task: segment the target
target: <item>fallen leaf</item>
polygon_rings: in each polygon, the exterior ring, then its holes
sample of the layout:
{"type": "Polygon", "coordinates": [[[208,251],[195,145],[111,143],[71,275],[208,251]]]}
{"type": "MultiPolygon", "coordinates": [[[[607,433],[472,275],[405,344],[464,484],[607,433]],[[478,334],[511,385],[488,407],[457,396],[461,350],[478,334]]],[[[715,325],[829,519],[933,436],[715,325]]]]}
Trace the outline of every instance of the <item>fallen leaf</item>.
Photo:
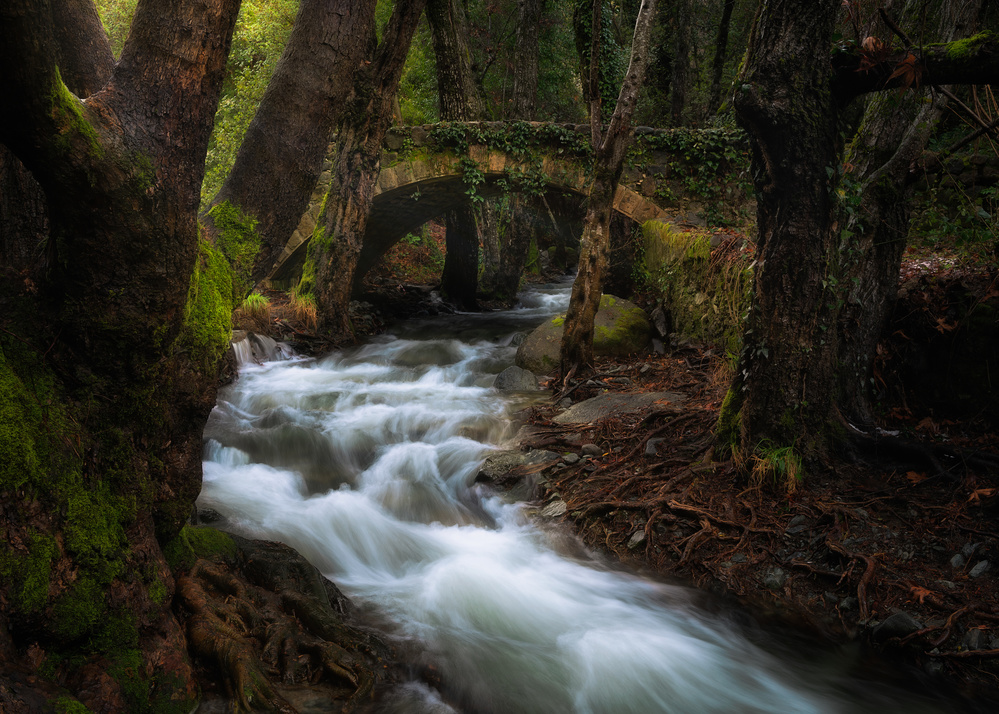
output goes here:
{"type": "Polygon", "coordinates": [[[938,425],[933,421],[931,417],[925,417],[917,423],[916,428],[919,429],[924,429],[932,434],[936,434],[939,430],[938,425]]]}
{"type": "Polygon", "coordinates": [[[985,498],[989,498],[995,495],[997,490],[996,488],[984,488],[980,489],[976,489],[969,495],[968,502],[971,503],[979,503],[983,497],[985,498]]]}
{"type": "Polygon", "coordinates": [[[933,328],[937,330],[942,334],[953,330],[957,327],[956,323],[948,323],[945,317],[941,317],[936,319],[936,326],[933,328]]]}
{"type": "Polygon", "coordinates": [[[913,485],[920,483],[928,478],[926,474],[913,471],[908,471],[906,477],[913,485]]]}
{"type": "Polygon", "coordinates": [[[927,598],[938,599],[940,594],[931,590],[918,586],[910,586],[910,592],[918,601],[922,605],[927,598]]]}

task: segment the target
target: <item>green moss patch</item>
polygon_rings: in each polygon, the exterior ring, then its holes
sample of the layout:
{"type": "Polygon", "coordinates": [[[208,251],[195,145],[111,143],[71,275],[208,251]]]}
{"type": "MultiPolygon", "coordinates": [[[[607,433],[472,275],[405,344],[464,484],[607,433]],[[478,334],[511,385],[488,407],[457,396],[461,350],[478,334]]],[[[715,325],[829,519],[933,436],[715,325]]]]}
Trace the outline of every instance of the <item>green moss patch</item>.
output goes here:
{"type": "Polygon", "coordinates": [[[253,288],[252,273],[254,262],[261,246],[261,239],[256,230],[258,221],[252,216],[244,213],[236,206],[226,201],[212,207],[208,212],[218,232],[217,245],[229,261],[232,273],[233,304],[239,304],[242,300],[253,288]]]}
{"type": "Polygon", "coordinates": [[[214,528],[201,526],[185,526],[177,537],[172,540],[164,549],[164,554],[170,567],[174,570],[189,570],[200,557],[209,559],[219,556],[226,558],[234,558],[237,550],[235,543],[230,535],[214,528]]]}
{"type": "Polygon", "coordinates": [[[195,361],[200,362],[208,368],[213,368],[227,351],[231,336],[231,317],[233,306],[233,279],[229,263],[224,254],[202,238],[199,242],[199,254],[191,281],[185,313],[185,320],[178,343],[188,350],[195,361]]]}

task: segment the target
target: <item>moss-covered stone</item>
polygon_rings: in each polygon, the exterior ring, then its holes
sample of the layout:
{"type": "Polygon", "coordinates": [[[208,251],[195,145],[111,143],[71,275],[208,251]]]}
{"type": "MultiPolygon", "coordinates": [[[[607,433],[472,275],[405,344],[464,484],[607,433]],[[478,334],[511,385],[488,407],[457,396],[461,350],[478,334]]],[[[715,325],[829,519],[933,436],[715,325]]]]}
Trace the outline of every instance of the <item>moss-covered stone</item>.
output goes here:
{"type": "MultiPolygon", "coordinates": [[[[624,356],[641,352],[648,348],[651,335],[651,326],[643,310],[630,302],[608,295],[603,295],[594,322],[594,354],[606,356],[624,356]]],[[[518,348],[516,360],[518,366],[538,374],[547,374],[558,364],[561,339],[564,328],[565,315],[560,315],[544,323],[533,331],[518,348]]]]}

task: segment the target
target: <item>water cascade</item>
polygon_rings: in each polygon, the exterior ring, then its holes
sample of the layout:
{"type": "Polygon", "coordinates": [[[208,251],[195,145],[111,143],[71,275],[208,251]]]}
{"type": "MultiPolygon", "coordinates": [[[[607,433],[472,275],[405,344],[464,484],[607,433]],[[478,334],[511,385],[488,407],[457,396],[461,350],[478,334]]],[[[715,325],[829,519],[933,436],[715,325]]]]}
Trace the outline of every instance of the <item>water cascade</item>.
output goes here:
{"type": "Polygon", "coordinates": [[[705,610],[698,591],[637,577],[605,566],[563,537],[534,525],[522,504],[511,503],[474,481],[481,459],[511,436],[511,412],[519,402],[490,388],[495,375],[514,360],[515,336],[566,305],[568,285],[530,291],[515,310],[414,323],[366,345],[317,359],[283,359],[257,364],[246,357],[238,380],[224,390],[207,426],[204,486],[198,505],[222,512],[230,529],[254,537],[282,541],[297,549],[354,599],[389,624],[391,635],[441,672],[447,703],[433,690],[416,681],[399,689],[381,711],[504,714],[613,713],[943,711],[885,687],[867,687],[842,674],[844,658],[834,654],[804,657],[798,652],[781,653],[772,640],[713,607],[705,610]]]}

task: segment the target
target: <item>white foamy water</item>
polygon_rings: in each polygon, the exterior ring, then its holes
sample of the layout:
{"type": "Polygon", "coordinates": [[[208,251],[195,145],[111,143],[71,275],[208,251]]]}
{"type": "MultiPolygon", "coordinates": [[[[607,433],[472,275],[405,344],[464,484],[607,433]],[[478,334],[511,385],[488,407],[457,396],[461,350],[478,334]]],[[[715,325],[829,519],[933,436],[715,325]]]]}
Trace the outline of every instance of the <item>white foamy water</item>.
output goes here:
{"type": "Polygon", "coordinates": [[[424,663],[437,667],[443,683],[440,694],[415,681],[400,688],[383,711],[427,714],[440,712],[609,714],[770,712],[943,711],[881,687],[864,687],[834,671],[842,658],[783,653],[759,632],[751,638],[724,613],[702,609],[698,592],[610,570],[592,558],[563,556],[553,536],[530,523],[520,505],[508,503],[473,481],[482,458],[510,435],[509,401],[490,387],[495,374],[513,361],[517,332],[565,307],[567,285],[527,293],[519,309],[485,316],[460,315],[444,323],[414,323],[398,334],[324,359],[245,363],[238,381],[224,390],[207,426],[204,488],[198,504],[221,512],[235,531],[291,544],[358,602],[375,611],[424,663]]]}

